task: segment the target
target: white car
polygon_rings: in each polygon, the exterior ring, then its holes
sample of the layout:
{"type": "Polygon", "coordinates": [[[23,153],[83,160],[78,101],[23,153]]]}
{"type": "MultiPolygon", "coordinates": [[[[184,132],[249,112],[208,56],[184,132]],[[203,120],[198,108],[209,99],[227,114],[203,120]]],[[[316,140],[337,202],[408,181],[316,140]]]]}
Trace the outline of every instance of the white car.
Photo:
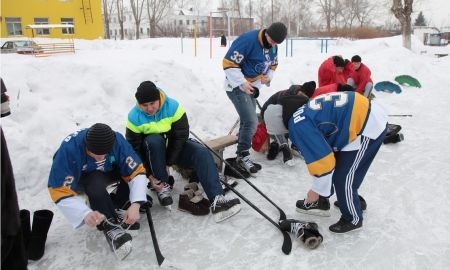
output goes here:
{"type": "Polygon", "coordinates": [[[29,40],[14,40],[12,41],[7,41],[2,45],[1,49],[1,53],[11,53],[28,54],[32,54],[37,53],[41,50],[42,50],[38,45],[38,44],[33,41],[29,40]]]}

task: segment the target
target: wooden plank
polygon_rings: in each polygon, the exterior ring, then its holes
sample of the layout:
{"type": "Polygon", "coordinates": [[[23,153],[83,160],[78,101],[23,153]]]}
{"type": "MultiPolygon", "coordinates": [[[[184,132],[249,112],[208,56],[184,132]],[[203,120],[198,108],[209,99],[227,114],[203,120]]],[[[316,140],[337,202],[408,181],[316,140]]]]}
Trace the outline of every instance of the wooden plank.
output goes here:
{"type": "Polygon", "coordinates": [[[205,142],[208,146],[214,150],[222,150],[226,147],[237,143],[238,139],[239,138],[235,135],[224,135],[226,136],[219,137],[205,142]]]}

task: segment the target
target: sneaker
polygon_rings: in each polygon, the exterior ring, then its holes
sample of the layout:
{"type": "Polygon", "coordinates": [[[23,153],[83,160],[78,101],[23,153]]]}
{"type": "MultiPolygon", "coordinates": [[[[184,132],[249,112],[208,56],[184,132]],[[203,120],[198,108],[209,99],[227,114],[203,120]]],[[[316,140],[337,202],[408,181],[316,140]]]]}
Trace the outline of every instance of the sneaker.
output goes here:
{"type": "Polygon", "coordinates": [[[173,204],[173,201],[171,195],[171,189],[169,184],[161,181],[159,183],[155,183],[153,186],[154,190],[156,191],[159,202],[161,206],[169,206],[173,204]]]}
{"type": "MultiPolygon", "coordinates": [[[[364,198],[360,195],[358,195],[359,198],[362,211],[365,211],[367,208],[367,204],[364,198]]],[[[334,205],[339,208],[339,203],[340,202],[336,201],[335,200],[334,205]]]]}
{"type": "Polygon", "coordinates": [[[227,199],[224,195],[216,195],[214,201],[211,205],[211,212],[213,213],[215,220],[215,222],[220,222],[236,214],[241,210],[240,201],[238,198],[231,199],[227,199]]]}
{"type": "Polygon", "coordinates": [[[279,152],[279,144],[275,141],[274,141],[270,143],[268,152],[267,157],[268,160],[274,160],[277,156],[279,152]]]}
{"type": "Polygon", "coordinates": [[[250,173],[254,173],[258,172],[261,168],[261,166],[256,165],[251,161],[249,152],[247,151],[243,151],[237,156],[236,160],[237,164],[250,173]]]}
{"type": "Polygon", "coordinates": [[[359,220],[359,221],[356,225],[348,221],[341,217],[339,221],[336,223],[330,226],[329,229],[331,232],[338,233],[345,233],[351,231],[358,230],[362,228],[362,220],[359,220]]]}
{"type": "Polygon", "coordinates": [[[291,166],[295,165],[293,158],[293,156],[290,149],[289,148],[287,144],[283,144],[280,148],[280,149],[283,154],[283,161],[286,165],[291,166]]]}
{"type": "Polygon", "coordinates": [[[320,216],[330,216],[330,210],[329,212],[330,206],[329,199],[321,196],[319,196],[319,200],[316,201],[311,203],[307,203],[306,200],[298,200],[296,203],[296,210],[301,213],[320,216]]]}
{"type": "Polygon", "coordinates": [[[132,247],[131,243],[132,239],[131,235],[126,232],[117,222],[114,218],[111,218],[106,220],[102,223],[103,229],[104,234],[108,243],[118,259],[122,260],[130,254],[132,247]]]}

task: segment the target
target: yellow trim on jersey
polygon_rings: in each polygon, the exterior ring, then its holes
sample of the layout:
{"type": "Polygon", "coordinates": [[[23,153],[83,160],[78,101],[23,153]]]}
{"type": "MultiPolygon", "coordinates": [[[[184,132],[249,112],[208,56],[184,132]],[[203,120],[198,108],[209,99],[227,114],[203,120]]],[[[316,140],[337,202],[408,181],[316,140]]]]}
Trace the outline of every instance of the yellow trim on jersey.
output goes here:
{"type": "Polygon", "coordinates": [[[354,96],[354,100],[349,128],[349,142],[351,142],[356,139],[356,138],[361,132],[369,112],[369,101],[367,98],[360,94],[355,94],[354,96]]]}
{"type": "Polygon", "coordinates": [[[48,188],[50,196],[54,202],[58,202],[60,200],[64,198],[75,196],[79,195],[78,194],[67,186],[63,186],[56,188],[52,188],[50,187],[48,188]]]}
{"type": "Polygon", "coordinates": [[[336,162],[333,151],[331,153],[324,157],[307,165],[309,173],[312,175],[319,177],[323,175],[332,171],[335,167],[336,162]]]}

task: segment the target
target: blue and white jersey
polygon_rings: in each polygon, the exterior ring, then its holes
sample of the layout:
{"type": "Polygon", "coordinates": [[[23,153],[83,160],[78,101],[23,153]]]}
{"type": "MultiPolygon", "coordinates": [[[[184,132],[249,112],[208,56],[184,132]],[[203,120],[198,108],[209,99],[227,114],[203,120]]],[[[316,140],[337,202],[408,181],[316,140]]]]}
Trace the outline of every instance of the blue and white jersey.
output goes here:
{"type": "Polygon", "coordinates": [[[278,58],[277,54],[278,50],[277,46],[270,48],[264,47],[263,36],[265,33],[265,29],[260,30],[253,30],[245,33],[238,37],[231,45],[223,60],[223,67],[226,77],[225,85],[227,91],[231,91],[232,89],[241,85],[246,81],[251,82],[253,86],[260,88],[261,84],[260,77],[263,75],[268,76],[271,80],[273,76],[273,71],[277,68],[278,62],[278,58]]]}

